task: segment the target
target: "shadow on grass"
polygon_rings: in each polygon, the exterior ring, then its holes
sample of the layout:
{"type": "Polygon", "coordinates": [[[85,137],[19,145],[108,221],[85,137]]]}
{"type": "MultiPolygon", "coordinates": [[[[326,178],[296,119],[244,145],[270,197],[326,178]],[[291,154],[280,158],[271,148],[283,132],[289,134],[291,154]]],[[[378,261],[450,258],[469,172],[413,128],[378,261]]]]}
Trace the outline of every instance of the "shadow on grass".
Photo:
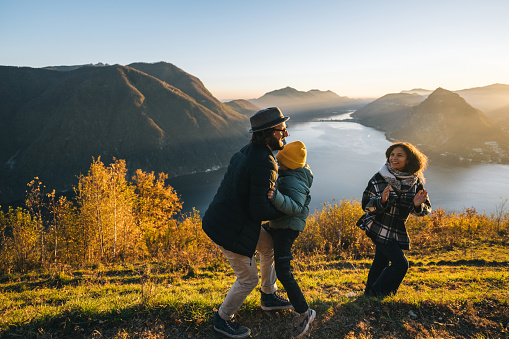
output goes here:
{"type": "MultiPolygon", "coordinates": [[[[183,304],[177,307],[164,305],[148,308],[141,305],[100,313],[79,309],[68,310],[55,316],[39,318],[28,323],[15,326],[11,326],[0,333],[0,338],[105,338],[116,337],[120,333],[128,333],[130,337],[138,337],[142,333],[153,332],[157,329],[163,337],[171,338],[180,333],[187,338],[190,331],[196,331],[206,327],[204,319],[197,319],[185,311],[193,309],[197,305],[183,304]]],[[[211,309],[210,314],[213,314],[211,309]]]]}
{"type": "Polygon", "coordinates": [[[446,303],[426,302],[416,305],[412,303],[401,301],[396,301],[391,298],[378,298],[361,296],[344,303],[334,306],[325,314],[321,313],[313,327],[312,338],[428,338],[432,337],[449,338],[464,338],[483,337],[496,338],[509,337],[509,305],[495,300],[484,300],[478,303],[462,302],[451,304],[446,303]]]}
{"type": "MultiPolygon", "coordinates": [[[[48,277],[42,277],[35,281],[25,281],[13,283],[2,287],[2,291],[7,292],[15,292],[19,293],[21,292],[44,288],[61,288],[67,286],[77,287],[87,282],[100,283],[104,283],[108,282],[111,283],[120,282],[123,284],[129,284],[134,285],[142,283],[142,282],[147,279],[141,276],[125,277],[112,278],[108,279],[94,278],[94,279],[78,277],[60,276],[52,276],[48,277]]],[[[150,278],[154,280],[156,278],[150,278]]]]}
{"type": "MultiPolygon", "coordinates": [[[[502,261],[490,260],[492,261],[481,259],[461,259],[456,261],[452,260],[442,260],[435,262],[428,262],[427,266],[433,265],[440,266],[463,266],[486,267],[509,267],[509,261],[502,261]]],[[[415,266],[420,266],[417,262],[415,266]]]]}
{"type": "MultiPolygon", "coordinates": [[[[389,298],[382,299],[360,296],[337,302],[316,300],[309,306],[317,310],[317,316],[310,329],[310,338],[416,338],[436,337],[451,338],[469,338],[479,336],[494,338],[508,336],[509,305],[493,300],[484,300],[479,303],[462,302],[453,304],[425,302],[418,305],[389,298]]],[[[2,338],[133,338],[225,338],[213,330],[212,317],[214,311],[212,307],[204,312],[206,318],[197,318],[193,310],[203,306],[190,303],[184,303],[177,305],[159,305],[148,308],[141,305],[103,313],[95,313],[80,309],[70,310],[52,317],[40,318],[29,323],[12,326],[0,333],[2,338]]],[[[244,306],[236,316],[236,320],[252,329],[252,337],[274,339],[289,338],[294,317],[291,311],[267,312],[262,310],[257,306],[244,306]]]]}

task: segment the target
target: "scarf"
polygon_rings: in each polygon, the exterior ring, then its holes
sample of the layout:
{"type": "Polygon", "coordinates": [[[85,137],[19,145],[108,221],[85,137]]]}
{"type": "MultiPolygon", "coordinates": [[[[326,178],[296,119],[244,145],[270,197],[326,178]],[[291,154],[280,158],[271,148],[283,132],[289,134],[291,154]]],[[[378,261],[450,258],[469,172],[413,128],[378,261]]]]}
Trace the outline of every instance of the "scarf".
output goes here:
{"type": "Polygon", "coordinates": [[[417,183],[418,179],[417,175],[408,173],[393,169],[388,161],[380,168],[379,172],[389,185],[395,190],[398,195],[407,191],[411,189],[413,185],[417,183]]]}

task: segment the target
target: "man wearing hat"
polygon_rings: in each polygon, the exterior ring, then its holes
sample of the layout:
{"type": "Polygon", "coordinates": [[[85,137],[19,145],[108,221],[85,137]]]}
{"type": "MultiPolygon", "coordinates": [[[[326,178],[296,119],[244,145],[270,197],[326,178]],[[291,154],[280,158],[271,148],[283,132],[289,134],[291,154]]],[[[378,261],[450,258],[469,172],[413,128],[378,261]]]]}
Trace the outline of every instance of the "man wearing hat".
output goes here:
{"type": "Polygon", "coordinates": [[[261,287],[261,309],[269,310],[293,309],[291,303],[277,294],[276,276],[274,268],[274,254],[272,236],[261,227],[263,221],[275,219],[284,215],[274,208],[267,197],[267,193],[274,185],[277,178],[277,165],[273,153],[284,148],[284,138],[288,136],[285,122],[290,118],[284,116],[276,106],[256,112],[250,119],[252,136],[251,141],[233,156],[218,190],[202,220],[203,230],[219,247],[229,262],[237,277],[219,309],[214,315],[214,330],[234,338],[242,338],[250,335],[252,330],[233,321],[233,316],[241,307],[245,299],[257,285],[259,280],[254,252],[258,251],[260,255],[261,287]]]}

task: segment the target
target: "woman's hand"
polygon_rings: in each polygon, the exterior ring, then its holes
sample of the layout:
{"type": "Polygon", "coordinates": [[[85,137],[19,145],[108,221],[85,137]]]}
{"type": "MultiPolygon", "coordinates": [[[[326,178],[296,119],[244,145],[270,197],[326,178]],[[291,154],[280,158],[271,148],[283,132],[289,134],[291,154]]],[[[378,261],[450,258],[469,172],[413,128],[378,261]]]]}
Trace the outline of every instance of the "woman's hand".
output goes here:
{"type": "Polygon", "coordinates": [[[422,190],[418,191],[413,200],[414,205],[415,207],[419,207],[422,203],[426,201],[428,196],[427,195],[427,191],[425,190],[422,190]]]}
{"type": "Polygon", "coordinates": [[[267,195],[270,200],[271,199],[275,191],[275,187],[272,187],[268,190],[267,195]]]}
{"type": "Polygon", "coordinates": [[[390,185],[388,185],[384,190],[382,193],[382,197],[381,202],[382,204],[386,202],[388,200],[390,192],[392,189],[390,185]]]}

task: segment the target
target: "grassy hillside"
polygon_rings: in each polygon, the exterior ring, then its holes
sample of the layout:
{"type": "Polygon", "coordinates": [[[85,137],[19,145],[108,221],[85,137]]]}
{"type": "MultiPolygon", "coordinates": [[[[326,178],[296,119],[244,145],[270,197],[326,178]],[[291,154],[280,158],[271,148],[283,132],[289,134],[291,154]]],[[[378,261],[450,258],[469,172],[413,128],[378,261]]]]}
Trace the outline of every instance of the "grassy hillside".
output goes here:
{"type": "MultiPolygon", "coordinates": [[[[508,336],[509,314],[509,249],[505,246],[481,247],[458,251],[448,251],[429,256],[410,255],[411,268],[397,296],[380,299],[363,297],[362,293],[367,275],[369,259],[355,260],[336,260],[330,257],[313,256],[295,258],[296,276],[311,307],[317,310],[317,317],[311,328],[311,338],[503,338],[508,336]],[[496,261],[487,262],[485,258],[496,250],[496,261]]],[[[218,308],[235,277],[227,264],[187,271],[170,270],[164,263],[146,263],[106,267],[88,267],[78,270],[55,268],[51,272],[4,276],[0,283],[0,337],[46,338],[72,337],[84,338],[223,338],[212,330],[211,315],[218,308]]],[[[236,317],[252,329],[252,338],[288,338],[292,316],[290,312],[265,312],[259,308],[259,291],[254,290],[236,317]]]]}
{"type": "MultiPolygon", "coordinates": [[[[409,219],[408,227],[413,242],[412,249],[407,253],[410,269],[397,295],[381,299],[365,297],[363,291],[374,251],[370,241],[354,224],[360,213],[358,201],[343,201],[336,205],[324,205],[322,210],[310,216],[306,229],[299,237],[294,250],[294,273],[311,307],[317,311],[317,317],[310,330],[312,338],[505,338],[509,336],[509,215],[505,210],[490,216],[468,209],[460,213],[448,213],[439,209],[426,217],[409,219]]],[[[181,223],[173,239],[179,252],[138,261],[134,260],[105,264],[98,262],[75,265],[48,263],[42,268],[21,273],[5,272],[0,278],[0,337],[51,338],[223,338],[213,331],[211,319],[235,279],[233,272],[218,249],[204,236],[195,214],[193,219],[181,223]]],[[[252,338],[288,338],[293,314],[289,312],[265,312],[260,309],[259,292],[256,288],[249,296],[236,317],[252,329],[252,338]]]]}
{"type": "MultiPolygon", "coordinates": [[[[171,186],[165,185],[166,175],[137,171],[131,182],[127,180],[125,161],[119,160],[107,167],[99,159],[94,161],[87,176],[80,177],[76,201],[55,197],[54,193],[44,194],[44,187],[37,179],[29,183],[25,208],[0,210],[0,338],[221,338],[212,330],[211,317],[220,304],[236,278],[218,247],[203,233],[199,211],[194,210],[189,215],[177,216],[182,204],[171,186]]],[[[364,297],[363,289],[374,253],[373,242],[354,224],[363,213],[359,201],[344,200],[334,204],[323,204],[323,208],[308,217],[305,230],[299,236],[294,247],[294,272],[309,303],[318,313],[311,329],[311,338],[503,338],[509,335],[509,213],[503,204],[494,214],[481,214],[472,208],[450,213],[438,208],[425,218],[410,217],[406,224],[412,243],[408,256],[410,268],[397,295],[381,299],[364,297]]],[[[240,321],[251,328],[253,338],[288,338],[293,314],[289,312],[263,312],[259,306],[260,293],[255,288],[237,315],[240,321]]]]}

